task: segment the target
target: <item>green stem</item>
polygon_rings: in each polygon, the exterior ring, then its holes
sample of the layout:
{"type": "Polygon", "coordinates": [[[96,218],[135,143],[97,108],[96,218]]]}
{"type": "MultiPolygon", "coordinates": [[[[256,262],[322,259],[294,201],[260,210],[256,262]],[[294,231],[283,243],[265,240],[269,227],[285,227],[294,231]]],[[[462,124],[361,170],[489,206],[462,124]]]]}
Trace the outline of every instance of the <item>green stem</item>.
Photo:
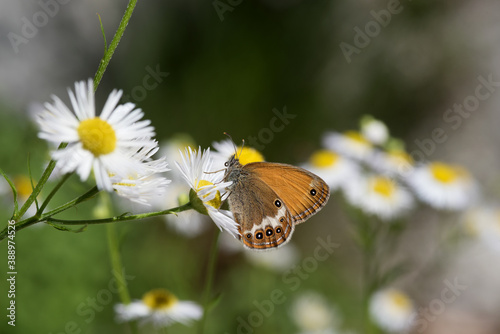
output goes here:
{"type": "Polygon", "coordinates": [[[117,283],[120,299],[123,304],[130,304],[131,300],[127,285],[123,276],[123,268],[120,254],[119,249],[119,245],[115,225],[113,224],[109,224],[106,226],[108,245],[113,275],[117,283]]]}
{"type": "MultiPolygon", "coordinates": [[[[124,275],[125,273],[121,258],[119,242],[115,224],[108,224],[106,227],[107,240],[113,277],[117,283],[117,288],[121,302],[126,305],[131,303],[131,299],[127,284],[124,275]]],[[[112,206],[108,192],[103,192],[100,197],[102,204],[111,210],[112,206]]],[[[133,334],[137,333],[137,327],[135,322],[130,322],[130,328],[133,334]]]]}
{"type": "Polygon", "coordinates": [[[72,174],[73,173],[67,173],[69,174],[65,174],[59,182],[50,193],[44,201],[38,211],[39,214],[41,215],[51,200],[52,198],[60,188],[65,182],[72,174]]]}
{"type": "MultiPolygon", "coordinates": [[[[52,218],[52,216],[73,206],[84,200],[88,199],[98,193],[96,186],[85,194],[70,202],[69,202],[62,206],[49,212],[41,217],[33,216],[16,224],[16,231],[23,229],[31,225],[44,221],[57,223],[63,225],[86,225],[110,223],[124,221],[137,220],[162,215],[179,213],[180,212],[186,211],[192,208],[191,203],[188,203],[178,207],[166,210],[141,214],[125,216],[117,216],[108,218],[92,220],[65,220],[52,218]],[[85,199],[81,198],[87,195],[85,199]]],[[[4,239],[7,235],[7,227],[0,232],[0,241],[4,239]]]]}
{"type": "Polygon", "coordinates": [[[360,230],[359,232],[362,236],[362,259],[363,265],[362,299],[364,331],[367,334],[373,333],[374,328],[370,318],[369,307],[370,298],[375,288],[374,276],[377,268],[375,263],[376,257],[376,245],[378,230],[375,221],[371,220],[366,217],[361,217],[358,226],[360,230]]]}
{"type": "Polygon", "coordinates": [[[217,228],[214,238],[210,252],[208,265],[207,270],[207,277],[205,286],[204,290],[203,303],[203,314],[202,318],[200,322],[199,333],[203,334],[206,320],[208,311],[209,304],[211,300],[213,281],[214,280],[216,263],[218,247],[218,241],[220,234],[220,230],[217,228]]]}
{"type": "Polygon", "coordinates": [[[124,221],[137,220],[163,215],[177,213],[182,212],[188,210],[192,208],[190,201],[189,203],[183,205],[178,207],[166,210],[154,212],[150,212],[141,214],[132,215],[124,216],[126,215],[112,217],[108,218],[91,220],[65,220],[48,217],[46,221],[54,222],[63,225],[85,225],[102,224],[118,222],[124,221]]]}
{"type": "MultiPolygon", "coordinates": [[[[45,218],[51,217],[70,208],[75,206],[80,203],[90,199],[94,197],[95,195],[99,193],[97,186],[95,186],[82,195],[50,211],[45,214],[41,215],[40,220],[41,221],[43,221],[47,219],[45,218]]],[[[18,223],[21,225],[22,222],[18,223]]]]}
{"type": "Polygon", "coordinates": [[[100,63],[94,78],[94,91],[96,90],[113,55],[122,37],[135,8],[137,0],[130,0],[117,30],[109,46],[106,50],[104,55],[100,63]]]}

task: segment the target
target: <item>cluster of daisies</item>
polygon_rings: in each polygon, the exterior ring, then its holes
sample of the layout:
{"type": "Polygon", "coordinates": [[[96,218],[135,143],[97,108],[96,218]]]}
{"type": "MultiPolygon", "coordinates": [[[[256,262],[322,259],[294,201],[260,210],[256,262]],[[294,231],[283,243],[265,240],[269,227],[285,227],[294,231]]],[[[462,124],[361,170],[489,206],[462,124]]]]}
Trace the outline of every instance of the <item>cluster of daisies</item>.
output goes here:
{"type": "Polygon", "coordinates": [[[384,221],[397,219],[409,213],[416,205],[416,199],[436,209],[458,211],[465,210],[476,202],[478,195],[477,184],[469,172],[463,167],[441,162],[415,162],[412,157],[405,149],[402,140],[390,137],[387,127],[384,123],[369,116],[362,118],[359,131],[333,132],[326,133],[323,138],[323,148],[312,155],[308,163],[304,166],[319,175],[334,189],[342,191],[347,201],[367,214],[375,216],[384,221]]]}

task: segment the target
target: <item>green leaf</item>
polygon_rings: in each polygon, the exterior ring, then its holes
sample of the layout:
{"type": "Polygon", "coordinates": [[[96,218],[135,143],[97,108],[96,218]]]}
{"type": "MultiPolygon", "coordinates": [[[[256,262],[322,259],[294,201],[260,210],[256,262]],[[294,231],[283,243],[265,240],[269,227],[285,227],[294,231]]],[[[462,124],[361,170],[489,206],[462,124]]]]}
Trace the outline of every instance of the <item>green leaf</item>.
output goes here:
{"type": "Polygon", "coordinates": [[[64,226],[53,223],[49,221],[46,221],[47,224],[53,227],[58,230],[67,232],[78,233],[83,232],[87,229],[88,225],[88,224],[85,225],[80,228],[76,229],[71,229],[64,226]]]}
{"type": "Polygon", "coordinates": [[[104,53],[108,52],[107,51],[107,42],[103,26],[101,18],[99,14],[97,12],[98,19],[99,17],[100,26],[104,41],[104,53]]]}
{"type": "Polygon", "coordinates": [[[14,184],[1,168],[0,169],[0,174],[3,176],[10,186],[12,190],[14,199],[14,210],[12,216],[13,218],[18,211],[17,191],[17,190],[14,184]]]}

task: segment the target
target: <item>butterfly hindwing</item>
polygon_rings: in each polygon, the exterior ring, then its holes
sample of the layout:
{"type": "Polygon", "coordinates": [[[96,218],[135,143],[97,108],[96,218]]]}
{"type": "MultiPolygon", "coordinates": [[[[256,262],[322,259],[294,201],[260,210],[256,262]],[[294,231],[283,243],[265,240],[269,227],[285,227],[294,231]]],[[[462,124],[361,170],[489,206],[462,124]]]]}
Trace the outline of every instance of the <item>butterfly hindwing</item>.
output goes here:
{"type": "Polygon", "coordinates": [[[290,212],[283,203],[283,201],[273,190],[262,181],[252,175],[242,175],[237,182],[235,182],[231,188],[228,200],[231,211],[236,221],[239,225],[240,239],[246,247],[253,249],[266,249],[278,247],[284,244],[290,239],[294,229],[292,216],[290,212]]]}

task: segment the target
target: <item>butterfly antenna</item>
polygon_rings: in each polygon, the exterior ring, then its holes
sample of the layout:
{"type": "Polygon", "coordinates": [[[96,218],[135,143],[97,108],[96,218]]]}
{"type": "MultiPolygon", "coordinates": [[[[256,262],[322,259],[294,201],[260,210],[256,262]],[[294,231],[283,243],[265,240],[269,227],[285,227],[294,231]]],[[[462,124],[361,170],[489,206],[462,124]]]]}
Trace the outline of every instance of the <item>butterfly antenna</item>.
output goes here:
{"type": "Polygon", "coordinates": [[[241,153],[242,154],[245,142],[244,138],[243,140],[242,138],[242,145],[240,151],[239,155],[238,153],[238,158],[241,157],[241,153]]]}

